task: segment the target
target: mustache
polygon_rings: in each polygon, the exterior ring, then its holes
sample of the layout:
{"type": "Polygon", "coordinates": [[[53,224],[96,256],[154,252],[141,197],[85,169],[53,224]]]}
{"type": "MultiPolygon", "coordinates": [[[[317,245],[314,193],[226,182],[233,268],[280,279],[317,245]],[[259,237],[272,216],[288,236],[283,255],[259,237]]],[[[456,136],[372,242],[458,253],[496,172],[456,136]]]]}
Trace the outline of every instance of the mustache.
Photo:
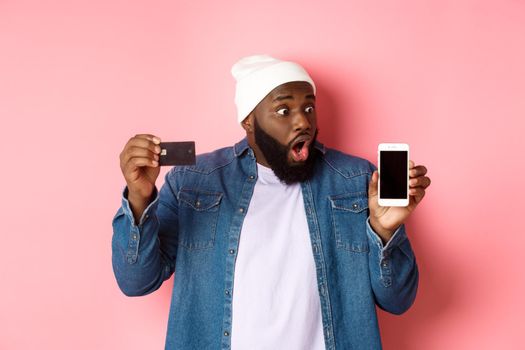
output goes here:
{"type": "MultiPolygon", "coordinates": [[[[310,141],[315,141],[317,138],[319,131],[319,129],[317,128],[313,136],[311,133],[311,132],[306,131],[299,134],[292,140],[287,144],[288,149],[291,149],[298,139],[302,137],[307,136],[310,138],[310,141]]],[[[311,142],[310,147],[311,148],[315,147],[314,146],[314,142],[311,142]]]]}
{"type": "Polygon", "coordinates": [[[293,139],[288,143],[288,147],[290,148],[298,139],[304,136],[308,136],[311,140],[312,136],[311,133],[307,132],[303,132],[299,134],[293,139]]]}

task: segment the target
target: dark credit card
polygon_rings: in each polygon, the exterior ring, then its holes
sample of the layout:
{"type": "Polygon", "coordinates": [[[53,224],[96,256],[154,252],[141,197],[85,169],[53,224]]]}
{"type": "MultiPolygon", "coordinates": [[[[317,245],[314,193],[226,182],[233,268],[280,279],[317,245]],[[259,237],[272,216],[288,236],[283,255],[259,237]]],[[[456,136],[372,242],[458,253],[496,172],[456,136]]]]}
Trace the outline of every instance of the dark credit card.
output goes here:
{"type": "Polygon", "coordinates": [[[191,141],[187,142],[162,142],[159,144],[161,151],[159,155],[159,165],[163,166],[182,165],[194,165],[196,161],[195,148],[195,142],[191,141]]]}

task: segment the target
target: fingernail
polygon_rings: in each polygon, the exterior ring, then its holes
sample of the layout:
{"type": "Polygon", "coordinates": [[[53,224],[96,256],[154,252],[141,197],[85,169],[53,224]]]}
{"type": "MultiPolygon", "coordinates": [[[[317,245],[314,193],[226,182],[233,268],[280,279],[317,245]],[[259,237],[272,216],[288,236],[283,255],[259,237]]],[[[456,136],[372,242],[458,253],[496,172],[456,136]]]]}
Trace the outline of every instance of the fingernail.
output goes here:
{"type": "Polygon", "coordinates": [[[160,138],[156,137],[153,137],[153,141],[155,144],[159,144],[161,142],[160,138]]]}

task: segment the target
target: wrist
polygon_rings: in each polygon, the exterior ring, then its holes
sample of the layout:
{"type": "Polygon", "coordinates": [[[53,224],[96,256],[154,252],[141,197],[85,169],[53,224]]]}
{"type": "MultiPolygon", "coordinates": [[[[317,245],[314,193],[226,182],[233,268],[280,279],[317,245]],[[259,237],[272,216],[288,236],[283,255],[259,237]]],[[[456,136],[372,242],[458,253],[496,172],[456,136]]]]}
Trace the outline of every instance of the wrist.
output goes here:
{"type": "Polygon", "coordinates": [[[131,191],[130,192],[128,188],[128,193],[127,198],[130,208],[134,218],[135,224],[139,225],[139,221],[143,213],[151,202],[155,191],[154,191],[148,196],[141,195],[131,191]]]}
{"type": "Polygon", "coordinates": [[[390,230],[385,228],[381,225],[380,225],[378,221],[371,217],[370,218],[370,225],[372,229],[381,239],[384,245],[385,244],[386,244],[394,234],[395,230],[390,230]]]}
{"type": "Polygon", "coordinates": [[[152,191],[140,191],[132,190],[128,185],[127,192],[127,196],[126,196],[129,202],[133,202],[137,205],[144,204],[147,206],[151,200],[152,197],[154,192],[154,188],[152,191]]]}

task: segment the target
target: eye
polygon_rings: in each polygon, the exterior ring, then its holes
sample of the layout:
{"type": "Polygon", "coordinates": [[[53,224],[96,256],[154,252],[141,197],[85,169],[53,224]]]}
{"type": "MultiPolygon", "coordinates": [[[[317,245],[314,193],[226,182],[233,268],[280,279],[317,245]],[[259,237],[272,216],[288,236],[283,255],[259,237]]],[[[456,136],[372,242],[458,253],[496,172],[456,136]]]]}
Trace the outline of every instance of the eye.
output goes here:
{"type": "Polygon", "coordinates": [[[315,109],[314,106],[309,106],[305,108],[305,112],[309,114],[314,112],[315,109]]]}
{"type": "Polygon", "coordinates": [[[277,109],[276,113],[280,115],[285,116],[289,115],[289,109],[285,107],[284,107],[277,109]]]}

